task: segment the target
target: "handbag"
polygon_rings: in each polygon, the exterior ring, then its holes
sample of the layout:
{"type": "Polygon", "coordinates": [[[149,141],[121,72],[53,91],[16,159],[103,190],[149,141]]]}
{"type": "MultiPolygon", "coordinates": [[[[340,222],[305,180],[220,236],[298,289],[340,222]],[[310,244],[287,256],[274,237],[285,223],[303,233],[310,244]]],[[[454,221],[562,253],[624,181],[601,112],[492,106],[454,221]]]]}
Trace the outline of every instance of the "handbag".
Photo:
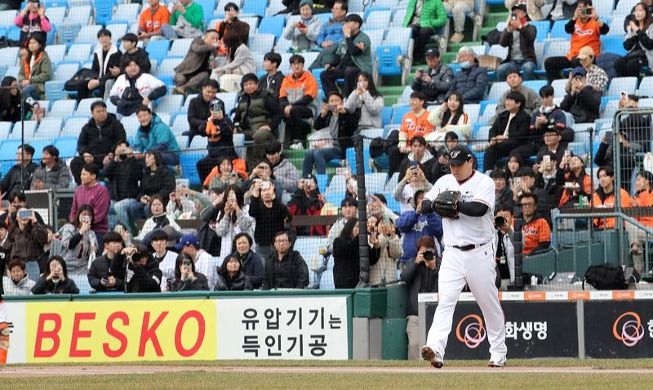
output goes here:
{"type": "Polygon", "coordinates": [[[78,87],[81,83],[86,82],[86,83],[90,80],[99,78],[99,73],[91,69],[86,68],[82,68],[75,73],[64,85],[64,90],[71,91],[77,91],[78,87]]]}

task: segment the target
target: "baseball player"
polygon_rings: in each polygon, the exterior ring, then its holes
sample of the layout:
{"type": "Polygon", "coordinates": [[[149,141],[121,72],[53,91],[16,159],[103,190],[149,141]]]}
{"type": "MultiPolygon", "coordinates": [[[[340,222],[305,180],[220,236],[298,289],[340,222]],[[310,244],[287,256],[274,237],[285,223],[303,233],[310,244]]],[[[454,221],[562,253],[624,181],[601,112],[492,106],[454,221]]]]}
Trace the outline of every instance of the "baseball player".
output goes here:
{"type": "Polygon", "coordinates": [[[473,169],[473,153],[463,144],[451,149],[449,163],[452,172],[440,178],[426,195],[422,205],[422,212],[426,213],[436,211],[443,219],[443,242],[445,246],[438,282],[439,301],[427,339],[427,344],[421,349],[422,357],[430,362],[433,367],[440,368],[444,365],[444,358],[447,341],[452,325],[454,311],[460,293],[466,282],[481,308],[485,320],[491,355],[488,367],[502,367],[506,364],[505,325],[504,315],[498,299],[498,291],[495,285],[496,267],[494,242],[496,233],[494,226],[493,210],[495,202],[495,185],[491,178],[473,169]]]}

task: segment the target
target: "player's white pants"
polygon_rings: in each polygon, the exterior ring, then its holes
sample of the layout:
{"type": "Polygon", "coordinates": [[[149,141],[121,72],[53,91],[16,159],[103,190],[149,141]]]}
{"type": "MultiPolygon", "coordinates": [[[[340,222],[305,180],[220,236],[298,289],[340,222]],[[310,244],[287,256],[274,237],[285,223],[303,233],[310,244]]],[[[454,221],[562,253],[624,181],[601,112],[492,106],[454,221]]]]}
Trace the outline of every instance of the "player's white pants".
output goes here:
{"type": "Polygon", "coordinates": [[[444,357],[448,336],[451,331],[454,311],[462,288],[467,283],[483,313],[490,349],[491,359],[497,359],[506,355],[507,349],[505,342],[505,318],[498,297],[498,291],[495,285],[496,269],[495,252],[494,243],[489,243],[479,248],[464,252],[458,249],[447,246],[444,252],[438,279],[438,303],[431,327],[427,337],[427,345],[444,357]]]}

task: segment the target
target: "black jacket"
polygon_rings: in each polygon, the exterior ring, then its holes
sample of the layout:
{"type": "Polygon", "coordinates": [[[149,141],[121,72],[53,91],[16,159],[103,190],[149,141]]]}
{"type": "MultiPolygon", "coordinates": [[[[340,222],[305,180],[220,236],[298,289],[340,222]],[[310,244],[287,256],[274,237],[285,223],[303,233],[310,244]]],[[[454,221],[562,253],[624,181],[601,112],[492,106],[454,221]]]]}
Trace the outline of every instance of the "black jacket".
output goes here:
{"type": "Polygon", "coordinates": [[[211,204],[200,212],[200,216],[201,224],[198,233],[198,239],[200,247],[213,256],[219,256],[221,249],[221,237],[216,234],[215,230],[211,228],[211,224],[215,225],[218,214],[220,210],[211,204]]]}
{"type": "Polygon", "coordinates": [[[3,195],[7,193],[7,197],[12,191],[20,191],[29,190],[34,173],[39,166],[36,163],[32,162],[23,169],[23,184],[21,187],[21,169],[20,165],[13,165],[0,182],[0,190],[3,195]]]}
{"type": "MultiPolygon", "coordinates": [[[[340,147],[341,151],[341,159],[345,159],[345,150],[350,147],[353,147],[353,136],[358,127],[358,123],[360,119],[360,112],[350,113],[348,112],[338,116],[338,139],[334,141],[334,146],[340,147]]],[[[319,113],[315,119],[313,127],[317,130],[328,128],[333,114],[330,110],[323,118],[319,113]]]]}
{"type": "Polygon", "coordinates": [[[278,72],[273,76],[268,78],[268,74],[267,73],[261,76],[259,80],[260,86],[261,84],[261,89],[269,91],[277,99],[279,98],[280,90],[282,82],[285,76],[282,72],[278,72]]]}
{"type": "Polygon", "coordinates": [[[102,292],[111,291],[125,291],[124,274],[119,270],[124,267],[125,257],[119,254],[111,260],[105,255],[98,257],[92,262],[87,276],[90,285],[94,290],[102,292]],[[116,284],[111,288],[104,287],[101,283],[101,279],[109,277],[108,276],[110,272],[116,280],[116,284]],[[116,275],[113,270],[118,271],[119,275],[116,275]]]}
{"type": "Polygon", "coordinates": [[[250,216],[254,218],[257,222],[254,235],[255,241],[257,245],[268,246],[273,244],[274,235],[278,232],[284,230],[286,220],[292,220],[292,216],[286,206],[281,203],[279,199],[274,200],[272,207],[268,208],[260,198],[252,196],[249,211],[250,216]]]}
{"type": "MultiPolygon", "coordinates": [[[[109,61],[104,69],[106,70],[99,80],[102,85],[108,80],[118,78],[110,72],[110,68],[115,67],[120,67],[120,62],[122,57],[122,53],[118,50],[110,56],[104,61],[109,61]]],[[[99,74],[104,70],[100,68],[99,59],[97,53],[94,53],[94,57],[91,69],[95,71],[99,74]]]]}
{"type": "Polygon", "coordinates": [[[595,121],[599,116],[599,111],[601,103],[601,92],[598,91],[591,86],[587,85],[576,94],[567,93],[560,105],[561,109],[572,114],[575,120],[575,123],[590,123],[595,121]]]}
{"type": "Polygon", "coordinates": [[[338,237],[334,240],[333,247],[333,252],[334,264],[333,273],[334,283],[336,288],[355,288],[359,280],[360,265],[359,246],[359,242],[358,237],[348,240],[338,237]]]}
{"type": "Polygon", "coordinates": [[[215,286],[215,291],[233,291],[252,290],[253,288],[250,278],[241,270],[236,276],[232,278],[227,275],[221,275],[215,286]]]}
{"type": "MultiPolygon", "coordinates": [[[[161,290],[160,286],[162,278],[162,272],[159,268],[159,262],[152,257],[151,256],[145,266],[138,266],[133,269],[134,273],[126,287],[126,292],[129,293],[156,292],[160,292],[161,290]]],[[[132,268],[131,263],[127,267],[132,268]]]]}
{"type": "MultiPolygon", "coordinates": [[[[519,44],[522,56],[524,61],[530,61],[537,64],[537,60],[534,45],[537,33],[536,27],[532,25],[528,24],[518,30],[519,36],[519,44]]],[[[501,33],[499,44],[503,47],[508,47],[508,55],[503,62],[509,62],[513,51],[513,32],[509,32],[506,28],[501,33]]]]}
{"type": "Polygon", "coordinates": [[[72,279],[68,277],[62,282],[55,283],[53,280],[48,281],[45,277],[40,277],[32,289],[32,293],[36,295],[45,294],[79,294],[79,290],[75,283],[72,279]]]}
{"type": "Polygon", "coordinates": [[[238,257],[241,263],[241,268],[250,281],[253,289],[257,289],[261,288],[262,281],[265,275],[265,271],[263,262],[257,253],[251,250],[247,253],[241,257],[238,252],[234,252],[234,255],[238,257]]]}
{"type": "Polygon", "coordinates": [[[120,67],[121,73],[124,73],[126,65],[130,62],[131,59],[135,59],[140,66],[141,73],[150,73],[151,69],[151,65],[148,53],[142,48],[137,48],[136,52],[132,53],[127,52],[123,53],[120,59],[120,67]]]}
{"type": "Polygon", "coordinates": [[[417,316],[418,314],[418,293],[438,292],[438,274],[440,263],[437,265],[435,270],[431,270],[423,263],[415,264],[414,259],[411,259],[406,262],[406,267],[401,274],[401,280],[407,283],[409,290],[407,311],[406,314],[417,316]]]}
{"type": "Polygon", "coordinates": [[[306,263],[298,251],[291,251],[286,254],[282,261],[279,261],[276,252],[266,259],[265,274],[262,285],[262,290],[282,288],[304,289],[308,286],[309,278],[308,268],[306,263]]]}
{"type": "Polygon", "coordinates": [[[126,133],[124,127],[116,118],[114,114],[108,114],[107,121],[102,125],[97,125],[94,119],[90,118],[88,123],[81,129],[81,133],[78,139],[77,146],[77,152],[81,154],[87,150],[94,155],[96,164],[101,164],[103,157],[109,153],[114,151],[118,142],[126,140],[126,133]]]}
{"type": "Polygon", "coordinates": [[[110,191],[112,200],[120,200],[129,198],[136,199],[139,193],[139,182],[141,181],[145,167],[144,160],[135,158],[128,158],[117,163],[113,160],[106,165],[103,170],[103,175],[108,181],[108,187],[110,191]]]}
{"type": "Polygon", "coordinates": [[[414,79],[412,85],[413,90],[423,92],[427,98],[427,102],[434,104],[441,104],[450,88],[454,78],[454,74],[451,68],[448,65],[440,63],[435,69],[427,68],[422,71],[425,74],[432,78],[428,84],[420,79],[414,79]]]}
{"type": "Polygon", "coordinates": [[[196,291],[209,290],[208,281],[205,275],[198,272],[194,272],[195,279],[191,282],[183,281],[178,279],[174,279],[174,281],[172,281],[170,290],[174,292],[185,291],[196,291]]]}
{"type": "MultiPolygon", "coordinates": [[[[521,144],[534,143],[538,136],[539,135],[529,133],[530,121],[530,117],[524,110],[520,110],[512,120],[510,123],[508,133],[508,139],[516,141],[521,144]]],[[[503,134],[509,119],[510,111],[504,111],[499,114],[489,132],[489,137],[490,139],[498,135],[503,134]]]]}
{"type": "MultiPolygon", "coordinates": [[[[224,118],[219,121],[215,121],[214,124],[220,131],[220,137],[216,140],[209,137],[208,146],[209,156],[215,158],[219,158],[223,156],[233,159],[238,158],[234,148],[233,139],[234,127],[233,123],[227,115],[229,114],[224,112],[224,118]]],[[[191,100],[189,104],[187,118],[192,132],[196,132],[199,136],[207,137],[206,131],[207,123],[207,119],[210,115],[210,102],[206,102],[200,94],[191,100]]]]}
{"type": "Polygon", "coordinates": [[[174,174],[165,166],[156,168],[158,169],[153,172],[146,168],[143,172],[141,182],[140,192],[138,195],[137,200],[145,195],[152,196],[158,194],[164,201],[166,205],[169,199],[169,194],[175,191],[176,183],[174,174]]]}

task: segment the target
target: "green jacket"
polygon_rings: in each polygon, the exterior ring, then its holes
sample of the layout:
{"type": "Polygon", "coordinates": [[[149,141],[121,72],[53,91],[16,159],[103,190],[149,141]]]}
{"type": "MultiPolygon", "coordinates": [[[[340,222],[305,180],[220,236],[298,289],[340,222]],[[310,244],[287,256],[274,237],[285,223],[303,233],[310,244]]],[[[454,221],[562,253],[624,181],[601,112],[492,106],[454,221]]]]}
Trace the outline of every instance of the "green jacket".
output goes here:
{"type": "MultiPolygon", "coordinates": [[[[196,28],[202,30],[204,29],[204,19],[203,8],[197,3],[192,2],[186,9],[186,13],[183,15],[186,21],[196,28]]],[[[181,12],[176,11],[170,15],[170,19],[169,21],[170,25],[175,26],[179,17],[181,16],[181,12]]]]}
{"type": "MultiPolygon", "coordinates": [[[[444,26],[446,23],[448,15],[441,0],[424,0],[419,22],[420,27],[430,27],[436,30],[444,26]]],[[[408,27],[413,17],[417,0],[409,0],[405,17],[403,23],[403,27],[408,27]]]]}
{"type": "MultiPolygon", "coordinates": [[[[361,41],[364,45],[365,49],[356,53],[352,54],[352,60],[354,63],[361,71],[371,73],[372,71],[372,66],[371,62],[372,58],[371,51],[371,42],[369,37],[364,32],[360,31],[353,41],[354,45],[358,45],[361,41]]],[[[336,51],[336,55],[340,56],[341,59],[347,51],[347,43],[348,39],[344,38],[340,43],[336,51]]]]}
{"type": "MultiPolygon", "coordinates": [[[[45,92],[45,82],[51,80],[53,74],[52,69],[52,65],[47,52],[43,51],[43,56],[40,61],[35,64],[31,72],[30,83],[32,85],[34,85],[36,91],[42,96],[45,92]]],[[[19,70],[18,79],[19,84],[25,77],[24,62],[22,62],[19,70]]]]}

